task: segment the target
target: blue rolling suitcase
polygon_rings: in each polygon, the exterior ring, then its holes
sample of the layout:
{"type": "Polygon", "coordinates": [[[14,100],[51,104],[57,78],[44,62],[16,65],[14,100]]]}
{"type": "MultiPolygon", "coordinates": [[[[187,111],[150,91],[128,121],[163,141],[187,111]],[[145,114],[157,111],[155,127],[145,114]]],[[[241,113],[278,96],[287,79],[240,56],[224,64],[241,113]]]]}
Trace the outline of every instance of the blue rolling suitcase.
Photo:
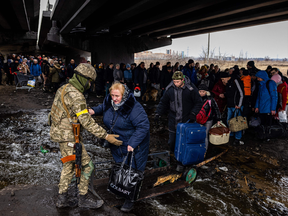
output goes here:
{"type": "Polygon", "coordinates": [[[197,123],[179,123],[177,126],[176,136],[175,149],[174,153],[177,161],[181,162],[183,165],[187,165],[196,164],[200,162],[204,161],[204,158],[206,150],[205,145],[206,131],[206,127],[197,123]]]}

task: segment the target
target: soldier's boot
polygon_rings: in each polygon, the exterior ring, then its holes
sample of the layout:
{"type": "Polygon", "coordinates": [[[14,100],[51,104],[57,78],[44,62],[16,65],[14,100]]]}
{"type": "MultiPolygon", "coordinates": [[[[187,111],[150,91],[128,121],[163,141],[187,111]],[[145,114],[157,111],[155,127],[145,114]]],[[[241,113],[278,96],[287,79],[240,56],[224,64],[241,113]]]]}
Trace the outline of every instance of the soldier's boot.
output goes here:
{"type": "Polygon", "coordinates": [[[56,207],[59,208],[69,207],[68,198],[68,192],[61,194],[58,195],[56,203],[56,207]]]}
{"type": "Polygon", "coordinates": [[[102,200],[97,200],[93,197],[87,193],[88,194],[83,195],[79,195],[78,207],[94,209],[100,208],[104,203],[104,201],[102,200]]]}

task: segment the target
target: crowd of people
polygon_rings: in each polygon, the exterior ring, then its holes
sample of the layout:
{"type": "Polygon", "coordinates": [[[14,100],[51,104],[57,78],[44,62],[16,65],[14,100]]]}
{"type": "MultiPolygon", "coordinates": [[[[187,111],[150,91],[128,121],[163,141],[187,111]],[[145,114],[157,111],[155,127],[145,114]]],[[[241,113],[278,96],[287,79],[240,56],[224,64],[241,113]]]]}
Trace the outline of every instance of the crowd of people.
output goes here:
{"type": "MultiPolygon", "coordinates": [[[[283,111],[287,115],[288,79],[281,73],[279,69],[268,66],[266,70],[258,70],[253,61],[249,61],[246,68],[240,68],[236,65],[229,69],[222,70],[216,65],[200,65],[191,59],[183,66],[177,62],[172,66],[171,61],[161,67],[160,62],[151,63],[146,70],[144,61],[138,65],[131,63],[110,64],[105,68],[103,63],[93,66],[89,63],[76,65],[73,59],[65,66],[62,60],[54,56],[25,56],[13,54],[7,58],[7,63],[0,55],[0,66],[6,76],[6,85],[12,85],[15,76],[19,73],[32,76],[37,86],[46,91],[56,93],[48,122],[51,127],[50,134],[51,140],[59,143],[62,159],[72,154],[74,150],[66,142],[74,142],[75,137],[70,127],[66,127],[71,119],[70,113],[88,131],[96,136],[109,142],[112,155],[115,161],[120,163],[128,152],[134,152],[136,160],[133,164],[133,168],[144,171],[149,151],[150,133],[149,134],[150,125],[148,117],[140,102],[142,98],[134,96],[134,88],[140,89],[142,95],[149,89],[153,88],[159,91],[161,96],[154,119],[157,124],[161,116],[169,112],[168,120],[170,152],[174,152],[176,139],[176,131],[178,123],[199,122],[199,115],[204,109],[204,113],[200,118],[201,124],[206,126],[206,137],[205,146],[207,151],[209,145],[208,134],[209,130],[214,123],[219,124],[222,120],[229,128],[229,120],[240,115],[245,117],[249,120],[258,117],[264,127],[271,125],[273,121],[279,119],[278,113],[283,111]],[[103,103],[88,110],[84,96],[94,91],[98,97],[102,97],[106,94],[103,103]],[[108,131],[96,124],[90,115],[103,116],[103,121],[108,131]],[[205,115],[205,122],[202,120],[205,115]]],[[[79,187],[79,207],[98,208],[103,205],[103,201],[93,199],[88,196],[88,185],[90,176],[94,168],[83,144],[81,145],[84,150],[82,162],[83,170],[87,176],[82,178],[79,187]]],[[[61,207],[68,206],[68,187],[74,173],[71,161],[64,161],[59,187],[59,194],[56,206],[61,207]]],[[[245,131],[239,131],[231,134],[234,145],[244,144],[242,137],[245,131]]],[[[127,198],[121,210],[128,212],[133,208],[133,202],[127,198]]],[[[182,172],[185,168],[179,163],[176,170],[182,172]]]]}
{"type": "Polygon", "coordinates": [[[4,57],[0,54],[0,66],[2,73],[5,76],[0,76],[0,84],[13,85],[15,79],[13,78],[19,73],[25,75],[31,75],[35,81],[35,85],[42,88],[45,91],[56,92],[60,85],[67,82],[68,79],[73,77],[74,71],[77,65],[75,63],[74,59],[71,59],[68,65],[66,67],[61,58],[55,56],[49,57],[51,56],[39,55],[35,56],[29,55],[19,55],[13,54],[7,56],[7,60],[8,61],[4,62],[4,57]]]}

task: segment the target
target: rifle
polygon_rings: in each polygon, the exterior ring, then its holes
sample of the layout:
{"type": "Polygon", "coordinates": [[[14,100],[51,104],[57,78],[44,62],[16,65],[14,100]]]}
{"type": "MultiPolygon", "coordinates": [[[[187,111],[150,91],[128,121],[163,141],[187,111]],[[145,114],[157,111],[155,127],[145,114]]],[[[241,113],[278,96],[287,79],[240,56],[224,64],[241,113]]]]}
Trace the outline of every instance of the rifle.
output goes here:
{"type": "Polygon", "coordinates": [[[77,120],[74,120],[72,124],[74,136],[75,138],[75,143],[74,147],[76,155],[75,166],[75,171],[76,183],[78,184],[80,183],[81,171],[82,165],[81,167],[82,151],[82,146],[79,139],[80,133],[80,123],[77,123],[77,120]]]}

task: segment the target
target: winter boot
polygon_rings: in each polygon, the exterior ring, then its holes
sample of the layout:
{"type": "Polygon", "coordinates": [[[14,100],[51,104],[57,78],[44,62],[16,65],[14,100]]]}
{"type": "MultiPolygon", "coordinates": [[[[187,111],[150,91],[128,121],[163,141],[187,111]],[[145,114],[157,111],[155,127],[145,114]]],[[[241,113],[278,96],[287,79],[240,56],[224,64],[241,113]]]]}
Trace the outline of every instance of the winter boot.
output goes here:
{"type": "Polygon", "coordinates": [[[78,206],[84,208],[96,209],[101,207],[104,203],[104,201],[102,200],[97,200],[93,197],[87,193],[88,194],[83,195],[79,195],[79,199],[78,206]]]}
{"type": "Polygon", "coordinates": [[[128,212],[132,210],[134,206],[134,203],[130,200],[128,200],[126,199],[123,205],[120,210],[124,212],[128,212]]]}
{"type": "Polygon", "coordinates": [[[58,195],[56,203],[56,207],[59,208],[69,207],[68,198],[68,192],[61,194],[58,195]]]}

